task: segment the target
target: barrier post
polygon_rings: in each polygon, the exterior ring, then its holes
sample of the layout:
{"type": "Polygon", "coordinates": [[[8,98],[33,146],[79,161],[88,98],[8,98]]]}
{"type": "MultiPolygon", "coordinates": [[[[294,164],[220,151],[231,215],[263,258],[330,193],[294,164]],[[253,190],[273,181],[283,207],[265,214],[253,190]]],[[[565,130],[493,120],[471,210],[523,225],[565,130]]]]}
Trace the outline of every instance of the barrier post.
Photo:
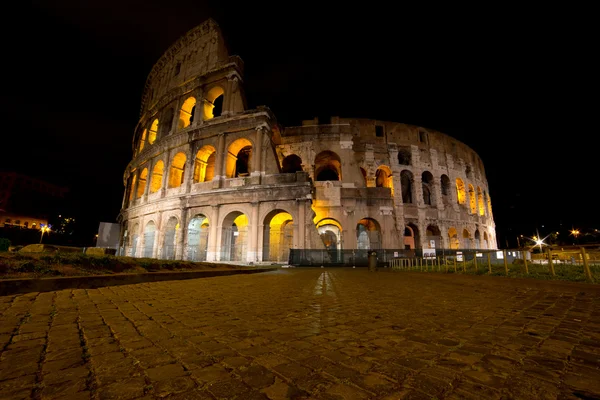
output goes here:
{"type": "Polygon", "coordinates": [[[508,269],[507,258],[507,254],[506,250],[503,250],[503,255],[505,271],[506,276],[508,276],[508,269]]]}
{"type": "Polygon", "coordinates": [[[554,266],[552,260],[552,252],[550,248],[548,248],[547,251],[548,262],[551,274],[553,275],[551,276],[555,276],[555,271],[554,266]]]}
{"type": "Polygon", "coordinates": [[[528,275],[528,271],[527,256],[528,251],[523,251],[522,253],[524,264],[526,274],[528,275]]]}
{"type": "Polygon", "coordinates": [[[491,253],[489,252],[487,253],[488,269],[488,273],[490,274],[492,273],[491,262],[491,253]]]}
{"type": "Polygon", "coordinates": [[[586,252],[584,247],[581,247],[581,254],[584,267],[585,274],[588,280],[593,283],[593,279],[590,268],[589,269],[589,264],[588,264],[586,252]]]}

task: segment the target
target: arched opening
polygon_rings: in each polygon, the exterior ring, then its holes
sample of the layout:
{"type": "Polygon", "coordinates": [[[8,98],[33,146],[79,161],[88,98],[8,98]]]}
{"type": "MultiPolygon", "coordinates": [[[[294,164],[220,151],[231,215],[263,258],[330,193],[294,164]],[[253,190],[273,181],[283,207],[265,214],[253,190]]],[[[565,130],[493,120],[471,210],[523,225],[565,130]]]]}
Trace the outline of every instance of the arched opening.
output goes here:
{"type": "Polygon", "coordinates": [[[404,245],[405,249],[416,249],[420,242],[420,233],[418,227],[414,223],[410,223],[405,226],[404,237],[404,245]]]}
{"type": "Polygon", "coordinates": [[[130,243],[131,251],[130,256],[135,257],[137,256],[137,251],[139,239],[139,224],[136,223],[131,230],[130,243]]]}
{"type": "Polygon", "coordinates": [[[473,185],[469,184],[468,186],[469,196],[469,202],[470,210],[471,214],[476,214],[477,212],[477,202],[475,192],[473,185]]]}
{"type": "Polygon", "coordinates": [[[162,160],[159,160],[155,165],[153,169],[150,186],[150,193],[155,193],[162,188],[162,183],[164,171],[164,164],[162,160]]]}
{"type": "Polygon", "coordinates": [[[300,157],[294,154],[293,154],[286,156],[282,161],[282,172],[285,173],[293,173],[301,171],[303,171],[302,166],[302,161],[300,157]]]}
{"type": "Polygon", "coordinates": [[[369,218],[362,218],[358,223],[356,228],[357,244],[357,249],[362,250],[377,249],[381,249],[381,233],[379,223],[375,219],[369,218]]]}
{"type": "Polygon", "coordinates": [[[426,229],[426,239],[424,243],[424,248],[443,248],[441,241],[440,243],[441,237],[441,231],[437,226],[433,225],[429,225],[426,229]]]}
{"type": "Polygon", "coordinates": [[[442,175],[440,180],[441,184],[441,191],[443,196],[449,196],[450,194],[450,180],[448,176],[444,174],[445,175],[442,175]]]}
{"type": "Polygon", "coordinates": [[[422,184],[423,196],[424,204],[431,206],[435,204],[433,195],[434,191],[434,179],[432,174],[428,171],[424,171],[422,174],[422,184]]]}
{"type": "Polygon", "coordinates": [[[206,261],[207,257],[209,229],[209,221],[207,217],[201,214],[198,214],[191,219],[188,226],[187,241],[187,259],[191,261],[206,261]]]}
{"type": "Polygon", "coordinates": [[[403,170],[400,177],[402,193],[402,199],[403,203],[408,204],[413,204],[413,176],[411,172],[407,170],[403,170]]]}
{"type": "Polygon", "coordinates": [[[470,249],[471,247],[471,239],[470,232],[465,228],[463,231],[462,237],[463,239],[463,248],[466,249],[470,249]]]}
{"type": "Polygon", "coordinates": [[[492,216],[492,214],[491,199],[489,195],[488,195],[484,192],[485,197],[487,198],[487,202],[488,214],[490,216],[492,216]]]}
{"type": "Polygon", "coordinates": [[[248,176],[250,171],[252,156],[252,144],[247,138],[240,138],[231,143],[228,149],[226,165],[226,177],[230,178],[248,176]]]}
{"type": "Polygon", "coordinates": [[[398,153],[398,161],[400,165],[411,165],[411,152],[409,148],[399,148],[398,153]]]}
{"type": "Polygon", "coordinates": [[[341,160],[339,156],[335,153],[331,151],[324,151],[315,156],[315,171],[316,181],[337,181],[342,180],[341,167],[341,160]]]}
{"type": "Polygon", "coordinates": [[[159,123],[159,119],[155,119],[152,123],[148,133],[148,144],[152,144],[156,141],[159,123]]]}
{"type": "Polygon", "coordinates": [[[393,185],[392,172],[388,166],[383,165],[378,167],[376,171],[376,180],[375,178],[376,187],[383,187],[390,188],[391,193],[392,197],[394,193],[393,189],[393,185]]]}
{"type": "Polygon", "coordinates": [[[248,219],[245,214],[236,211],[228,214],[224,220],[222,226],[221,251],[221,261],[245,261],[244,259],[247,253],[247,247],[248,219]]]}
{"type": "Polygon", "coordinates": [[[484,249],[488,249],[489,247],[489,243],[487,231],[486,233],[484,230],[483,239],[484,237],[483,246],[484,249]]]}
{"type": "Polygon", "coordinates": [[[175,155],[172,161],[170,171],[169,179],[169,183],[168,188],[175,188],[181,186],[184,180],[184,176],[186,159],[186,155],[182,152],[175,155]]]}
{"type": "Polygon", "coordinates": [[[179,225],[177,217],[170,217],[166,225],[164,238],[163,251],[163,259],[174,260],[176,251],[177,233],[179,229],[179,225]]]}
{"type": "Polygon", "coordinates": [[[204,98],[203,105],[203,119],[208,120],[221,115],[222,111],[223,97],[224,91],[220,86],[216,86],[209,90],[204,98]]]}
{"type": "Polygon", "coordinates": [[[340,250],[342,247],[342,229],[341,225],[336,219],[326,218],[321,220],[316,224],[317,230],[324,245],[327,250],[340,250]]]}
{"type": "Polygon", "coordinates": [[[141,198],[143,195],[145,191],[147,181],[148,169],[144,168],[141,172],[139,176],[139,181],[137,191],[136,198],[141,198]]]}
{"type": "Polygon", "coordinates": [[[456,181],[457,196],[457,200],[458,204],[466,204],[466,191],[464,183],[460,178],[457,178],[456,181]]]}
{"type": "Polygon", "coordinates": [[[481,247],[481,238],[479,230],[476,230],[474,235],[475,245],[475,249],[480,249],[481,247]]]}
{"type": "Polygon", "coordinates": [[[153,221],[149,221],[146,226],[144,230],[144,240],[143,257],[149,258],[153,257],[154,242],[155,238],[156,229],[155,225],[153,221]]]}
{"type": "Polygon", "coordinates": [[[450,249],[458,249],[460,248],[460,244],[457,231],[455,227],[450,227],[448,230],[448,237],[450,249]]]}
{"type": "Polygon", "coordinates": [[[478,207],[480,216],[484,216],[485,214],[485,207],[482,190],[481,189],[480,187],[477,187],[478,207]]]}
{"type": "Polygon", "coordinates": [[[148,130],[144,129],[140,138],[138,149],[138,154],[141,153],[144,147],[146,140],[147,135],[147,131],[148,130]]]}
{"type": "Polygon", "coordinates": [[[188,97],[184,102],[182,106],[179,114],[178,129],[182,129],[188,127],[192,123],[193,119],[193,113],[196,103],[196,99],[193,97],[188,97]]]}
{"type": "Polygon", "coordinates": [[[216,151],[214,147],[210,145],[205,145],[197,152],[194,164],[193,183],[203,182],[207,182],[212,180],[214,176],[214,172],[216,155],[216,151]]]}
{"type": "Polygon", "coordinates": [[[137,179],[137,174],[134,173],[136,172],[132,172],[132,177],[129,196],[130,200],[134,200],[136,197],[135,198],[136,193],[135,191],[137,179]]]}
{"type": "Polygon", "coordinates": [[[268,261],[287,262],[289,255],[289,251],[293,244],[293,218],[288,212],[281,210],[274,210],[267,215],[263,222],[263,261],[268,261]]]}

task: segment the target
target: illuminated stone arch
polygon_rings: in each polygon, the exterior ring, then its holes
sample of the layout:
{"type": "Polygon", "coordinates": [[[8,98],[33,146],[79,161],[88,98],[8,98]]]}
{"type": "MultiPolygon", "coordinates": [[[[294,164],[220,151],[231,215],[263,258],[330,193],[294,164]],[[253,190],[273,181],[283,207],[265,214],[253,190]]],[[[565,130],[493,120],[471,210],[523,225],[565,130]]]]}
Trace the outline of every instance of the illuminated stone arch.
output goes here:
{"type": "Polygon", "coordinates": [[[381,235],[381,230],[380,225],[378,221],[372,218],[362,218],[357,224],[356,229],[356,233],[357,249],[362,250],[376,249],[380,249],[382,244],[381,235]]]}
{"type": "Polygon", "coordinates": [[[252,142],[246,138],[239,138],[231,143],[228,147],[226,165],[226,177],[230,178],[248,176],[250,173],[251,164],[253,153],[253,149],[252,142]]]}
{"type": "Polygon", "coordinates": [[[208,120],[221,115],[222,111],[222,107],[224,95],[224,89],[219,86],[214,86],[209,90],[204,97],[203,106],[203,120],[208,120]]]}
{"type": "Polygon", "coordinates": [[[317,230],[324,245],[326,249],[333,250],[342,250],[342,234],[343,230],[341,224],[336,220],[332,218],[323,218],[316,224],[317,230]]]}
{"type": "Polygon", "coordinates": [[[484,249],[488,249],[489,248],[489,244],[488,233],[485,231],[484,230],[483,237],[483,247],[484,249]]]}
{"type": "Polygon", "coordinates": [[[155,193],[161,189],[163,184],[164,164],[162,160],[156,162],[155,167],[153,167],[150,185],[150,193],[155,193]]]}
{"type": "Polygon", "coordinates": [[[145,168],[140,172],[139,177],[139,179],[136,196],[136,199],[142,197],[145,191],[147,182],[148,174],[148,170],[149,169],[145,168]]]}
{"type": "Polygon", "coordinates": [[[458,237],[458,233],[456,229],[457,228],[451,227],[448,230],[448,242],[451,250],[452,249],[459,249],[460,247],[460,242],[458,237]]]}
{"type": "Polygon", "coordinates": [[[458,204],[466,204],[466,190],[464,182],[460,178],[456,178],[456,180],[457,200],[458,204]]]}
{"type": "Polygon", "coordinates": [[[247,254],[248,246],[248,220],[247,215],[239,211],[232,211],[227,214],[223,220],[222,224],[221,241],[221,261],[244,261],[247,254]]]}
{"type": "Polygon", "coordinates": [[[477,189],[478,207],[480,216],[484,216],[485,214],[485,207],[483,195],[481,188],[478,185],[477,189]]]}
{"type": "Polygon", "coordinates": [[[462,234],[463,244],[463,248],[466,249],[470,249],[471,247],[471,236],[469,231],[467,230],[469,229],[464,228],[462,234]]]}
{"type": "Polygon", "coordinates": [[[475,249],[480,249],[481,247],[481,237],[480,233],[478,229],[476,229],[474,236],[474,243],[475,249]]]}
{"type": "Polygon", "coordinates": [[[148,132],[148,144],[152,144],[156,141],[157,137],[158,128],[159,124],[159,120],[158,119],[154,119],[152,123],[148,132]]]}
{"type": "Polygon", "coordinates": [[[130,245],[131,249],[130,256],[135,257],[136,257],[136,255],[139,243],[139,223],[135,222],[130,230],[130,245]]]}
{"type": "Polygon", "coordinates": [[[184,178],[185,166],[187,158],[184,152],[178,152],[173,158],[171,164],[169,176],[168,188],[176,188],[182,185],[184,178]]]}
{"type": "Polygon", "coordinates": [[[175,260],[177,238],[179,229],[179,221],[177,217],[171,216],[168,220],[166,224],[164,235],[162,254],[163,259],[171,260],[175,260]]]}
{"type": "Polygon", "coordinates": [[[468,187],[469,198],[469,202],[470,210],[471,214],[476,214],[477,212],[477,201],[475,192],[474,188],[472,184],[469,184],[468,187]]]}
{"type": "Polygon", "coordinates": [[[415,224],[411,222],[405,226],[404,233],[404,249],[416,249],[420,241],[420,233],[418,228],[415,224]]]}
{"type": "Polygon", "coordinates": [[[155,224],[151,219],[146,225],[144,229],[143,246],[143,251],[142,256],[146,258],[152,258],[153,256],[155,236],[156,236],[156,228],[155,224]]]}
{"type": "Polygon", "coordinates": [[[435,205],[434,184],[434,178],[430,171],[424,171],[422,174],[422,182],[423,200],[425,205],[429,205],[431,206],[435,205]]]}
{"type": "Polygon", "coordinates": [[[425,235],[425,239],[424,248],[441,248],[444,246],[441,242],[441,231],[437,226],[432,224],[432,225],[427,226],[425,235]]]}
{"type": "Polygon", "coordinates": [[[413,174],[409,171],[404,169],[401,173],[400,178],[402,194],[402,202],[406,204],[412,204],[414,201],[414,194],[413,181],[414,183],[413,174]]]}
{"type": "Polygon", "coordinates": [[[186,254],[188,260],[198,262],[207,260],[207,256],[210,224],[209,218],[200,213],[195,215],[190,221],[188,225],[186,254]]]}
{"type": "Polygon", "coordinates": [[[282,173],[293,173],[303,171],[302,166],[302,160],[298,155],[292,154],[285,157],[282,161],[282,173]]]}
{"type": "Polygon", "coordinates": [[[292,215],[286,211],[281,209],[275,209],[268,213],[263,220],[263,246],[262,253],[263,261],[268,261],[287,262],[290,250],[293,246],[293,231],[294,227],[292,215]]]}
{"type": "Polygon", "coordinates": [[[375,184],[376,182],[376,187],[383,187],[390,188],[392,197],[394,193],[393,181],[391,169],[388,166],[382,165],[377,168],[376,173],[375,184]]]}
{"type": "Polygon", "coordinates": [[[487,200],[487,204],[488,214],[490,216],[492,215],[492,211],[491,200],[490,196],[484,191],[484,194],[487,200]]]}
{"type": "Polygon", "coordinates": [[[364,180],[365,188],[367,185],[367,174],[366,170],[362,167],[360,167],[360,170],[364,180]]]}
{"type": "Polygon", "coordinates": [[[340,157],[334,152],[330,151],[323,151],[315,157],[315,163],[314,161],[315,169],[315,181],[338,181],[342,180],[342,176],[341,161],[340,157]]]}
{"type": "Polygon", "coordinates": [[[139,141],[138,150],[138,154],[141,153],[144,147],[147,137],[147,129],[144,129],[140,137],[139,141]]]}
{"type": "Polygon", "coordinates": [[[205,145],[197,152],[194,164],[193,183],[203,182],[207,182],[212,180],[214,176],[215,164],[216,156],[216,152],[215,148],[211,145],[205,145]]]}
{"type": "Polygon", "coordinates": [[[130,201],[133,201],[135,199],[136,191],[135,193],[137,178],[137,172],[133,171],[135,172],[132,172],[132,177],[130,189],[130,193],[129,195],[130,201]]]}
{"type": "Polygon", "coordinates": [[[180,110],[179,114],[178,129],[183,129],[189,126],[193,121],[193,114],[195,109],[196,103],[196,99],[193,97],[188,97],[184,102],[180,110]]]}

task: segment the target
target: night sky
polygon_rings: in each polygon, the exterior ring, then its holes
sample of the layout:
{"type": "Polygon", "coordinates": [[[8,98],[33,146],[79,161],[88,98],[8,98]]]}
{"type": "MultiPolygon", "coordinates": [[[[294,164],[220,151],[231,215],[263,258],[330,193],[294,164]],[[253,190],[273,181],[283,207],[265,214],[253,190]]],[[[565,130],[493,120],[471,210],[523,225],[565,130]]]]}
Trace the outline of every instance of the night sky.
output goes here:
{"type": "Polygon", "coordinates": [[[238,55],[245,61],[245,88],[249,109],[263,104],[271,108],[283,126],[300,125],[302,120],[335,115],[401,122],[442,131],[466,143],[482,157],[487,175],[499,239],[540,230],[600,228],[597,194],[599,148],[588,142],[596,134],[590,120],[598,105],[586,99],[591,95],[591,54],[585,47],[585,24],[576,28],[566,25],[571,16],[562,10],[460,9],[453,2],[451,9],[369,8],[367,1],[360,8],[330,10],[317,3],[276,2],[280,6],[253,8],[265,2],[225,3],[229,8],[202,1],[59,1],[35,2],[25,10],[6,15],[2,28],[4,84],[0,96],[3,124],[0,169],[25,173],[70,188],[78,208],[65,211],[79,217],[84,231],[95,232],[100,221],[116,222],[123,195],[122,174],[132,155],[131,144],[134,128],[138,120],[142,91],[147,75],[162,53],[182,35],[211,16],[220,25],[231,55],[238,55]]]}

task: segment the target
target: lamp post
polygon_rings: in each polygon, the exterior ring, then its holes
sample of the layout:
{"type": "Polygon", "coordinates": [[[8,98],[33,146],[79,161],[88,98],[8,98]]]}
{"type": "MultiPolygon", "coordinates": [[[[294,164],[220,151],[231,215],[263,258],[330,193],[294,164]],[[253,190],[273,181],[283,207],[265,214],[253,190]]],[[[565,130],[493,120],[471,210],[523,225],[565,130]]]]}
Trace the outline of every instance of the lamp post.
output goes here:
{"type": "Polygon", "coordinates": [[[41,232],[40,243],[42,243],[42,240],[45,232],[50,232],[50,227],[42,224],[40,230],[41,232]]]}

